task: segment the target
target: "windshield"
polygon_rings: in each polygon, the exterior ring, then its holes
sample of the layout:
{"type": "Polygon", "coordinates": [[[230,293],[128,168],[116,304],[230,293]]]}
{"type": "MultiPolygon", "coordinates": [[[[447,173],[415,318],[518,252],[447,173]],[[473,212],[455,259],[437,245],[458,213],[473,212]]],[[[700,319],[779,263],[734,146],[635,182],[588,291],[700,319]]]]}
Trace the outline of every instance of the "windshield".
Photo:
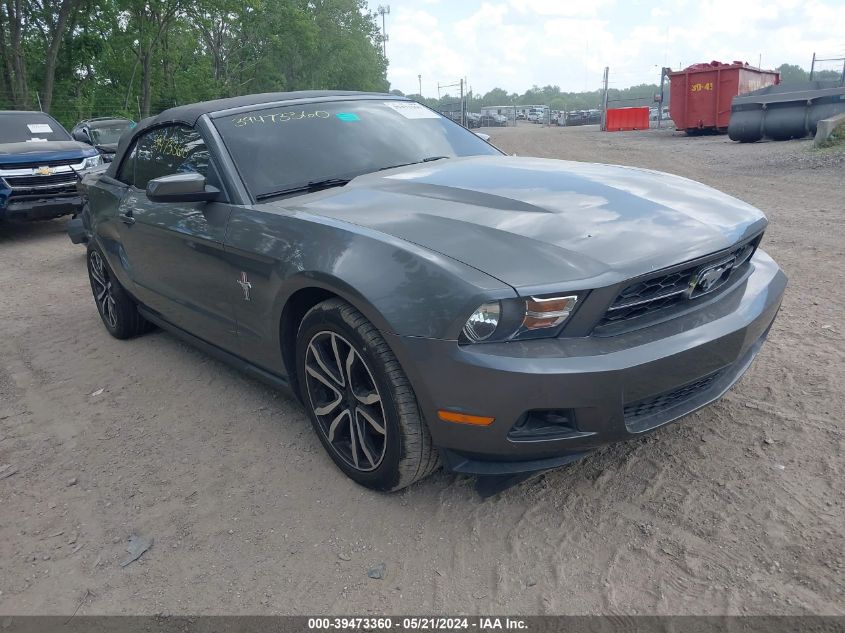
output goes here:
{"type": "Polygon", "coordinates": [[[120,121],[101,124],[92,124],[89,128],[92,141],[94,145],[113,144],[118,142],[121,135],[133,122],[128,121],[120,121]]]}
{"type": "Polygon", "coordinates": [[[37,113],[0,113],[0,143],[59,141],[70,140],[70,136],[62,126],[48,115],[37,113]]]}
{"type": "Polygon", "coordinates": [[[317,103],[305,105],[263,108],[217,118],[215,123],[247,187],[255,198],[328,179],[346,179],[381,169],[443,157],[500,154],[497,150],[469,131],[437,113],[414,102],[381,100],[355,100],[317,103]]]}

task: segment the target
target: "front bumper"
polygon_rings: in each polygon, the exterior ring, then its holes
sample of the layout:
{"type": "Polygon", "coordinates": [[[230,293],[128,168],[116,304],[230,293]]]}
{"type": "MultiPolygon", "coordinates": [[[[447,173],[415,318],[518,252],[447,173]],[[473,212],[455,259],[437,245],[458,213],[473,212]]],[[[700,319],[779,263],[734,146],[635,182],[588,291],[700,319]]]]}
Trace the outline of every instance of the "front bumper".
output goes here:
{"type": "Polygon", "coordinates": [[[75,195],[70,196],[18,199],[13,197],[8,199],[6,206],[0,210],[0,219],[11,220],[25,220],[25,221],[50,219],[76,213],[82,207],[84,202],[81,196],[75,195]]]}
{"type": "Polygon", "coordinates": [[[410,379],[435,444],[441,449],[447,468],[459,472],[482,474],[521,473],[565,464],[604,444],[633,438],[688,414],[722,396],[746,370],[758,352],[777,313],[788,280],[768,254],[759,249],[752,260],[754,269],[744,282],[710,304],[676,319],[612,337],[561,338],[467,346],[448,341],[388,335],[388,339],[410,379]],[[550,411],[565,411],[571,421],[559,433],[539,439],[513,439],[513,426],[530,412],[550,411]],[[444,422],[436,416],[439,408],[496,418],[490,426],[480,427],[444,422]]]}

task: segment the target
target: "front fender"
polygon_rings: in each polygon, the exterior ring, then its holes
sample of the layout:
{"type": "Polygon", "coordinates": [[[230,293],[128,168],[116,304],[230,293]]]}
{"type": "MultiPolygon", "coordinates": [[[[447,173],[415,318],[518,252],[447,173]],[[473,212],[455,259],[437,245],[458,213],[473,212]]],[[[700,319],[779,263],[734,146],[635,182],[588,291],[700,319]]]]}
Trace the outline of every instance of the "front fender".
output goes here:
{"type": "Polygon", "coordinates": [[[456,338],[468,314],[486,299],[516,296],[515,291],[508,285],[480,271],[449,257],[401,239],[370,229],[329,218],[303,213],[284,213],[244,210],[234,214],[230,221],[226,247],[234,253],[241,253],[252,260],[253,268],[267,279],[272,297],[272,315],[279,318],[287,300],[292,294],[305,287],[323,288],[341,296],[360,309],[380,330],[401,335],[434,338],[456,338]]]}
{"type": "Polygon", "coordinates": [[[247,348],[245,352],[270,369],[281,367],[279,324],[286,305],[294,294],[306,288],[315,288],[340,296],[361,311],[379,330],[390,334],[441,339],[455,339],[469,314],[487,299],[517,296],[511,287],[490,276],[453,259],[401,239],[334,219],[304,213],[238,208],[230,219],[226,248],[232,264],[248,275],[253,284],[250,303],[236,300],[239,334],[247,348]]]}

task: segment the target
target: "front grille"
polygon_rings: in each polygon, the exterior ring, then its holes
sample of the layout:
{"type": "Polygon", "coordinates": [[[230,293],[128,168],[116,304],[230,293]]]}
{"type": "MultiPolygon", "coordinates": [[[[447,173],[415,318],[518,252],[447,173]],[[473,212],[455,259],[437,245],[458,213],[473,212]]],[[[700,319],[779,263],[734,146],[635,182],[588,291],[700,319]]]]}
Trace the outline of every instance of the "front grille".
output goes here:
{"type": "Polygon", "coordinates": [[[63,196],[79,196],[80,194],[75,185],[67,185],[67,186],[47,188],[35,190],[13,190],[9,197],[9,200],[17,201],[34,200],[42,200],[47,198],[51,198],[63,196]]]}
{"type": "Polygon", "coordinates": [[[45,176],[34,175],[28,176],[5,176],[4,179],[9,187],[16,193],[22,193],[26,191],[30,191],[34,192],[45,191],[49,192],[55,189],[61,189],[69,187],[75,187],[77,180],[76,175],[72,172],[67,173],[62,173],[45,176]]]}
{"type": "Polygon", "coordinates": [[[25,169],[32,169],[45,166],[55,167],[69,165],[75,165],[80,163],[85,159],[81,157],[74,158],[36,162],[6,163],[0,163],[0,169],[4,170],[25,169]]]}
{"type": "Polygon", "coordinates": [[[723,371],[719,371],[670,392],[629,403],[624,406],[624,421],[629,428],[637,422],[642,419],[669,409],[691,399],[710,388],[721,375],[723,371]]]}
{"type": "Polygon", "coordinates": [[[694,267],[666,275],[642,281],[629,286],[622,291],[609,309],[601,324],[613,323],[642,316],[651,312],[665,308],[684,300],[683,294],[687,289],[698,267],[694,267]]]}
{"type": "Polygon", "coordinates": [[[610,326],[660,312],[677,305],[695,301],[697,297],[689,298],[687,292],[693,279],[699,271],[711,265],[734,258],[736,263],[727,280],[750,259],[759,243],[761,235],[750,241],[745,242],[729,251],[717,253],[686,267],[674,267],[667,272],[659,272],[629,285],[622,290],[608,309],[597,327],[610,326]]]}

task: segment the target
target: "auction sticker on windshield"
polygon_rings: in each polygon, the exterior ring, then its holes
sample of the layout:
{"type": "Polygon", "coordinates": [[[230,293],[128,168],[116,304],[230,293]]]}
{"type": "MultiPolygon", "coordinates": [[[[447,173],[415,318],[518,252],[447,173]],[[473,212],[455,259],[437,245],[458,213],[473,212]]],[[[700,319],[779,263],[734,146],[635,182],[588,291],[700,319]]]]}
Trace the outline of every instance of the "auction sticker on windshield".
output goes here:
{"type": "Polygon", "coordinates": [[[406,118],[412,119],[431,118],[440,118],[439,114],[415,102],[409,102],[391,101],[384,104],[397,112],[406,118]]]}
{"type": "Polygon", "coordinates": [[[38,123],[40,124],[28,124],[27,127],[31,133],[52,133],[52,130],[49,124],[38,123]]]}

